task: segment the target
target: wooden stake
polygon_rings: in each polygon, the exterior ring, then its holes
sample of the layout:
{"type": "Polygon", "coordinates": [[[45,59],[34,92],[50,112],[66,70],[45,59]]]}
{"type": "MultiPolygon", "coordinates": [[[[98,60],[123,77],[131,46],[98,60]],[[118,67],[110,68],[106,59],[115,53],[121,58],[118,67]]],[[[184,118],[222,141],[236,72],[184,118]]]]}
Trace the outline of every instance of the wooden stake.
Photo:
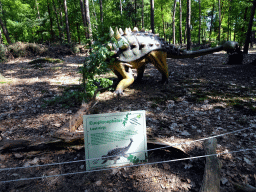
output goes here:
{"type": "MultiPolygon", "coordinates": [[[[217,157],[218,156],[208,156],[210,157],[206,157],[205,171],[204,174],[203,182],[201,187],[200,192],[219,192],[220,190],[220,176],[221,164],[217,157]]],[[[216,154],[217,140],[216,138],[212,138],[212,139],[207,140],[204,142],[204,146],[206,154],[206,155],[215,154],[216,154]]]]}

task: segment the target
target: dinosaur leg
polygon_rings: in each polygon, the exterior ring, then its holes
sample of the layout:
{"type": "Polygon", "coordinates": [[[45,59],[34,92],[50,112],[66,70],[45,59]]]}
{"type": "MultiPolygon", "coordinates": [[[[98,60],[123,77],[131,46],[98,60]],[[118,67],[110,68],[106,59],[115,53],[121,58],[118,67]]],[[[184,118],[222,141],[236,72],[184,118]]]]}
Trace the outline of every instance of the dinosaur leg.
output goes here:
{"type": "Polygon", "coordinates": [[[128,68],[130,67],[124,65],[121,63],[115,63],[112,68],[115,73],[119,75],[116,76],[121,77],[122,77],[122,79],[118,84],[116,88],[115,93],[119,95],[122,94],[124,89],[131,85],[134,81],[134,79],[131,68],[128,68]]]}
{"type": "Polygon", "coordinates": [[[158,70],[162,75],[162,83],[168,82],[169,73],[168,72],[168,66],[166,60],[167,54],[165,52],[159,51],[154,51],[149,54],[149,61],[152,62],[152,63],[158,70]]]}
{"type": "Polygon", "coordinates": [[[138,82],[142,80],[146,65],[146,59],[141,59],[143,60],[135,61],[134,61],[130,63],[136,70],[137,68],[137,76],[136,81],[138,81],[138,82]]]}
{"type": "Polygon", "coordinates": [[[119,71],[113,70],[114,74],[117,76],[119,81],[121,81],[123,79],[122,75],[118,72],[119,71]]]}
{"type": "Polygon", "coordinates": [[[137,76],[136,81],[138,81],[138,82],[142,80],[145,69],[145,64],[143,65],[139,68],[137,68],[137,76]]]}

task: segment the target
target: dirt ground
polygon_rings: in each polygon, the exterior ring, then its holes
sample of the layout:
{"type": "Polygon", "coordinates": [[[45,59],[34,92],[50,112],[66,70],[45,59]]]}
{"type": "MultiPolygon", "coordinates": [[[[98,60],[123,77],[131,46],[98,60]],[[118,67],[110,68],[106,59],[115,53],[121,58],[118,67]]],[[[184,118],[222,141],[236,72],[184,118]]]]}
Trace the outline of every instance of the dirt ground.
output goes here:
{"type": "MultiPolygon", "coordinates": [[[[255,148],[256,106],[256,66],[251,63],[256,57],[253,50],[245,58],[243,65],[226,65],[227,57],[224,53],[213,54],[191,59],[168,59],[170,75],[168,85],[160,85],[161,75],[151,64],[148,65],[142,82],[136,83],[126,89],[119,101],[112,91],[101,93],[97,98],[98,102],[91,113],[109,113],[122,111],[145,110],[146,114],[147,136],[148,140],[157,139],[171,144],[185,142],[246,128],[253,128],[244,131],[226,135],[218,138],[217,153],[255,148]]],[[[174,162],[160,163],[135,167],[115,169],[105,171],[85,173],[85,162],[79,162],[40,167],[36,165],[84,160],[85,154],[83,145],[73,145],[68,147],[33,150],[0,151],[0,191],[144,191],[199,191],[203,178],[205,162],[205,158],[174,162]],[[22,181],[14,181],[3,183],[2,181],[14,180],[22,178],[31,178],[70,173],[77,174],[22,181]],[[2,169],[20,167],[20,169],[2,169]]],[[[32,67],[28,62],[33,59],[21,58],[0,64],[0,72],[5,78],[0,85],[0,124],[1,138],[16,140],[28,140],[32,143],[37,143],[51,141],[56,131],[70,120],[71,115],[76,113],[81,108],[79,104],[66,108],[59,105],[55,106],[45,106],[44,100],[51,100],[63,93],[64,88],[71,87],[79,84],[80,75],[77,68],[82,65],[85,55],[63,57],[64,63],[44,63],[40,68],[32,67]]],[[[256,150],[227,154],[218,156],[222,164],[221,173],[221,191],[229,192],[234,191],[232,182],[250,185],[256,187],[256,150]]],[[[148,162],[155,162],[205,155],[201,142],[180,145],[180,151],[169,148],[148,152],[148,162]]],[[[152,149],[159,146],[148,143],[148,148],[152,149]]]]}

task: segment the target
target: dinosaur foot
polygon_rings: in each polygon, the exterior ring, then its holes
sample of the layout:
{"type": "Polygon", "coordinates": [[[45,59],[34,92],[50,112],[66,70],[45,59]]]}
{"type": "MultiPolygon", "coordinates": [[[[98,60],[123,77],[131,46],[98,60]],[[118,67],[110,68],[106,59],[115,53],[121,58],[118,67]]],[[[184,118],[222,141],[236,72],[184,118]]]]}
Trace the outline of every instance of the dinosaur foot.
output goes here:
{"type": "Polygon", "coordinates": [[[113,92],[118,96],[123,95],[123,90],[121,89],[117,89],[113,92]]]}

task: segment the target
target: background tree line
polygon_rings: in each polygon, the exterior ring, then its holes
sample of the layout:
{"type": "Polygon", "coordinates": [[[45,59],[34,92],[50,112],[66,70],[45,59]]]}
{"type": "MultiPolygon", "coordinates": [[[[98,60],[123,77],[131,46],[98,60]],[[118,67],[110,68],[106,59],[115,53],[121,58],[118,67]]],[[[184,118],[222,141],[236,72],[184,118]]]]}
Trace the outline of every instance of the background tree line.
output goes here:
{"type": "Polygon", "coordinates": [[[136,26],[139,28],[151,29],[156,33],[158,33],[168,41],[174,44],[181,44],[202,43],[210,41],[217,43],[228,40],[238,41],[240,44],[244,44],[249,23],[252,12],[253,0],[0,0],[0,23],[1,27],[0,34],[2,41],[1,43],[7,44],[14,43],[18,41],[39,43],[50,42],[86,43],[90,40],[96,40],[103,37],[108,34],[110,26],[123,28],[136,26]]]}

